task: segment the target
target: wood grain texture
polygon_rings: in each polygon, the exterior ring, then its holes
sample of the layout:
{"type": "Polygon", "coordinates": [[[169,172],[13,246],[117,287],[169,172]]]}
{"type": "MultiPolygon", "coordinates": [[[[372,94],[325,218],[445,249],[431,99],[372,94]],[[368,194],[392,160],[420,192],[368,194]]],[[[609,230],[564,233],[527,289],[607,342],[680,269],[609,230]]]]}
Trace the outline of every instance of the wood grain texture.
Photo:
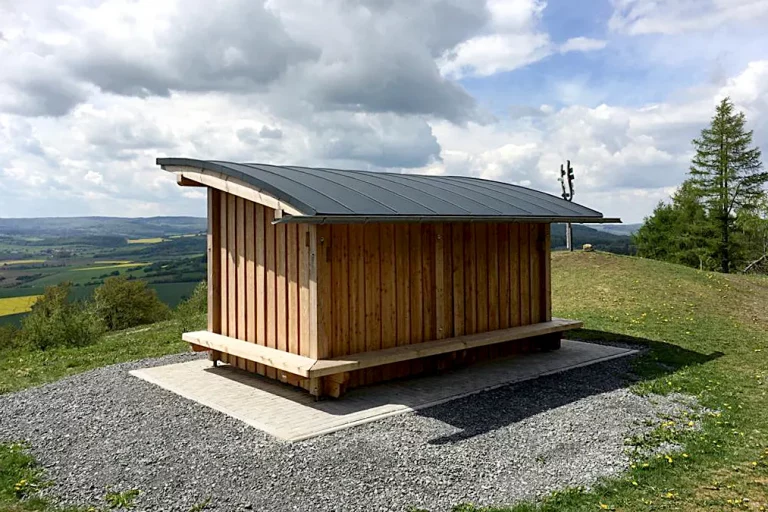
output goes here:
{"type": "MultiPolygon", "coordinates": [[[[255,203],[249,201],[245,201],[245,285],[246,319],[246,340],[251,343],[256,343],[256,329],[258,310],[258,305],[256,297],[255,260],[256,245],[255,236],[255,203]]],[[[247,361],[247,370],[253,372],[257,370],[255,361],[247,361]]]]}
{"type": "MultiPolygon", "coordinates": [[[[410,344],[424,342],[423,333],[424,302],[423,297],[424,290],[423,277],[422,252],[422,225],[418,224],[408,224],[410,243],[409,263],[410,273],[410,344]]],[[[417,373],[421,370],[422,366],[419,361],[413,361],[408,367],[407,371],[410,373],[417,373]]]]}
{"type": "Polygon", "coordinates": [[[324,376],[378,366],[458,351],[482,347],[561,332],[582,327],[583,322],[567,319],[553,319],[553,321],[462,336],[397,347],[362,353],[349,357],[334,358],[318,361],[309,369],[308,373],[313,376],[324,376]]]}
{"type": "Polygon", "coordinates": [[[487,264],[488,268],[487,272],[488,278],[488,330],[496,330],[500,328],[500,292],[499,275],[498,240],[498,224],[487,224],[487,264]]]}
{"type": "Polygon", "coordinates": [[[331,242],[331,226],[327,225],[316,225],[317,249],[316,263],[317,271],[317,339],[316,348],[317,358],[328,358],[331,352],[332,328],[332,303],[333,299],[331,265],[332,261],[331,242]]]}
{"type": "Polygon", "coordinates": [[[543,318],[541,311],[541,304],[543,280],[541,278],[541,256],[542,254],[541,247],[543,243],[543,232],[541,224],[531,224],[529,245],[530,253],[530,315],[531,323],[540,322],[543,318]]]}
{"type": "Polygon", "coordinates": [[[299,294],[298,283],[299,279],[298,262],[298,224],[288,224],[286,227],[286,270],[287,294],[287,308],[288,326],[287,330],[288,346],[288,351],[295,354],[299,354],[299,317],[300,313],[299,304],[299,294]]]}
{"type": "Polygon", "coordinates": [[[298,260],[299,282],[299,354],[305,356],[309,356],[310,350],[310,304],[311,302],[309,290],[310,284],[310,272],[311,258],[309,229],[309,225],[305,224],[298,225],[298,260]]]}
{"type": "Polygon", "coordinates": [[[489,328],[489,297],[488,293],[489,289],[488,256],[488,225],[484,223],[478,223],[473,225],[476,233],[476,277],[477,303],[477,319],[476,332],[486,332],[489,328]]]}
{"type": "Polygon", "coordinates": [[[520,224],[519,243],[520,251],[519,255],[520,267],[520,301],[521,325],[527,325],[531,323],[530,292],[531,281],[530,276],[531,261],[530,238],[531,226],[527,224],[520,224]]]}
{"type": "MultiPolygon", "coordinates": [[[[276,304],[277,290],[276,251],[275,226],[271,223],[274,219],[274,210],[264,207],[265,262],[266,298],[265,302],[266,320],[265,324],[266,332],[266,346],[274,349],[278,349],[277,338],[277,309],[276,304]]],[[[272,378],[276,378],[276,372],[274,368],[269,367],[265,369],[267,377],[272,378]]]]}
{"type": "MultiPolygon", "coordinates": [[[[397,296],[396,287],[397,283],[396,266],[395,225],[391,224],[383,224],[380,230],[380,244],[379,248],[381,257],[380,269],[381,283],[381,348],[389,348],[397,346],[397,296]]],[[[385,366],[382,370],[382,378],[388,380],[394,376],[394,368],[385,366]]]]}
{"type": "Polygon", "coordinates": [[[464,279],[465,287],[464,298],[465,304],[464,308],[465,318],[465,334],[472,334],[477,332],[477,288],[476,284],[477,280],[476,267],[476,243],[475,230],[473,225],[469,223],[463,224],[464,246],[464,279]]]}
{"type": "Polygon", "coordinates": [[[544,312],[543,321],[550,321],[552,318],[551,278],[551,224],[544,224],[544,249],[542,257],[542,263],[543,267],[542,274],[544,280],[543,289],[543,308],[544,312]]]}
{"type": "Polygon", "coordinates": [[[227,209],[228,201],[226,193],[219,193],[220,208],[219,221],[219,239],[220,245],[219,249],[220,253],[219,257],[221,286],[220,311],[221,334],[225,335],[229,335],[228,322],[228,299],[229,295],[228,290],[228,259],[227,226],[228,218],[227,209]]]}
{"type": "MultiPolygon", "coordinates": [[[[547,321],[551,317],[550,234],[548,225],[485,223],[340,224],[325,225],[273,224],[275,210],[218,192],[210,207],[211,276],[218,272],[218,303],[209,314],[209,320],[218,312],[222,334],[268,348],[314,359],[336,358],[495,331],[547,321]]],[[[439,358],[394,360],[381,366],[361,367],[333,377],[317,376],[299,381],[296,373],[237,355],[239,351],[223,352],[221,358],[229,363],[318,392],[335,395],[355,386],[426,371],[440,370],[455,364],[504,354],[505,348],[489,342],[439,358]]],[[[216,293],[210,303],[216,304],[216,293]]]]}
{"type": "MultiPolygon", "coordinates": [[[[287,229],[287,224],[277,224],[275,227],[275,247],[276,269],[276,296],[277,348],[285,352],[289,352],[288,339],[288,311],[287,307],[288,297],[287,266],[287,245],[286,241],[287,229]]],[[[278,379],[287,382],[287,375],[282,375],[278,371],[278,379]]]]}
{"type": "Polygon", "coordinates": [[[422,339],[425,341],[436,339],[436,313],[435,250],[435,224],[424,224],[421,231],[422,276],[422,286],[423,290],[422,295],[423,304],[422,325],[422,339]]]}
{"type": "Polygon", "coordinates": [[[501,223],[497,225],[498,252],[498,272],[499,294],[499,328],[507,328],[512,326],[511,319],[512,315],[511,308],[510,267],[509,256],[510,258],[509,245],[509,224],[505,223],[501,223]]]}
{"type": "MultiPolygon", "coordinates": [[[[237,311],[237,338],[241,340],[246,340],[247,334],[247,314],[246,291],[245,234],[245,202],[241,197],[236,197],[235,245],[236,249],[237,311]]],[[[237,365],[240,369],[247,369],[247,363],[246,359],[238,358],[237,365]]]]}
{"type": "Polygon", "coordinates": [[[331,229],[332,277],[332,288],[333,302],[331,306],[333,323],[333,334],[331,342],[331,354],[335,356],[350,354],[349,315],[349,242],[348,225],[332,225],[331,229]]]}
{"type": "MultiPolygon", "coordinates": [[[[267,299],[266,280],[265,228],[264,223],[265,210],[263,205],[255,204],[254,213],[255,270],[256,304],[257,308],[256,321],[256,343],[265,347],[267,343],[266,332],[267,299]]],[[[260,363],[257,366],[257,372],[261,375],[266,375],[266,367],[260,363]]]]}
{"type": "Polygon", "coordinates": [[[522,321],[521,314],[521,304],[520,266],[520,243],[519,239],[520,233],[520,224],[509,224],[509,267],[510,289],[510,307],[511,319],[510,317],[511,326],[520,326],[522,321]]]}
{"type": "MultiPolygon", "coordinates": [[[[232,337],[237,337],[237,259],[236,234],[236,196],[229,194],[227,198],[227,247],[228,303],[228,317],[229,335],[232,337]]],[[[238,362],[236,357],[233,356],[227,363],[237,366],[238,362]]]]}
{"type": "MultiPolygon", "coordinates": [[[[381,335],[382,329],[381,320],[381,265],[380,242],[380,224],[368,224],[364,228],[365,301],[366,351],[381,349],[381,335]]],[[[379,377],[381,372],[377,369],[362,376],[363,383],[372,381],[379,377]]]]}
{"type": "Polygon", "coordinates": [[[442,307],[443,323],[445,331],[444,337],[452,337],[454,332],[453,317],[454,290],[453,285],[452,246],[453,246],[452,230],[453,226],[449,223],[445,223],[443,229],[443,255],[442,259],[444,286],[444,306],[442,307]]]}
{"type": "Polygon", "coordinates": [[[207,272],[208,297],[207,320],[207,328],[210,332],[221,333],[221,261],[221,235],[220,226],[221,204],[218,190],[209,188],[207,192],[207,203],[208,207],[207,216],[208,225],[207,242],[207,255],[208,259],[207,272]]]}
{"type": "Polygon", "coordinates": [[[465,313],[464,308],[465,304],[464,255],[464,232],[462,224],[457,223],[452,225],[452,257],[451,261],[452,269],[453,301],[453,336],[460,336],[465,334],[465,313]]]}
{"type": "Polygon", "coordinates": [[[309,238],[309,338],[308,356],[312,358],[320,358],[318,344],[318,337],[319,321],[318,317],[319,313],[318,282],[318,261],[320,256],[319,249],[317,231],[317,227],[313,225],[308,226],[309,238]]]}

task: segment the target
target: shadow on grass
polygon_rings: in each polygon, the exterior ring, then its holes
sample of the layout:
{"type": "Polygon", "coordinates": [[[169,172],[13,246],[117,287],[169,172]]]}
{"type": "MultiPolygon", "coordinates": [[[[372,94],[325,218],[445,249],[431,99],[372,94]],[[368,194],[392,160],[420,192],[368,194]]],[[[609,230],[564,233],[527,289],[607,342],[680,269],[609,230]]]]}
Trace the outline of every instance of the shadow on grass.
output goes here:
{"type": "Polygon", "coordinates": [[[588,397],[628,387],[639,382],[674,373],[681,368],[703,364],[723,356],[721,352],[703,354],[664,342],[601,331],[583,329],[569,333],[569,339],[636,349],[640,352],[632,356],[620,358],[514,384],[419,411],[420,415],[436,419],[462,430],[453,434],[433,439],[430,444],[441,445],[455,443],[505,427],[543,412],[575,402],[588,397]]]}

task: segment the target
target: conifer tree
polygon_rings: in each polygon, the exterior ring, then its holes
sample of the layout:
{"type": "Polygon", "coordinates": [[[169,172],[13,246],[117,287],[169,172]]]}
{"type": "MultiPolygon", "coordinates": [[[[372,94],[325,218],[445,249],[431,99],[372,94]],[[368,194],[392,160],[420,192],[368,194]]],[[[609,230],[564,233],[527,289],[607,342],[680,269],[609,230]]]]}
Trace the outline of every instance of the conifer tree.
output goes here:
{"type": "Polygon", "coordinates": [[[696,151],[690,170],[691,185],[707,209],[709,216],[715,223],[718,235],[717,255],[721,272],[730,272],[732,245],[731,234],[737,215],[741,212],[747,213],[754,210],[765,195],[764,185],[768,180],[768,172],[763,171],[760,159],[761,155],[759,148],[752,146],[753,132],[745,129],[745,115],[741,112],[736,112],[733,103],[726,97],[719,104],[709,127],[702,130],[700,138],[692,140],[696,151]]]}

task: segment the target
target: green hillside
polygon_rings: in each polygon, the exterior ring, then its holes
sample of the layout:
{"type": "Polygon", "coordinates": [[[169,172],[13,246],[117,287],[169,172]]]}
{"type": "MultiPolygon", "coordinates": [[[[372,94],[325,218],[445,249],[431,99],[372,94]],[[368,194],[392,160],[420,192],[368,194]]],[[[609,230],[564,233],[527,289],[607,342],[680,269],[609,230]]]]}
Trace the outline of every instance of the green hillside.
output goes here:
{"type": "Polygon", "coordinates": [[[0,235],[10,235],[32,237],[63,237],[86,236],[103,236],[112,235],[130,238],[142,238],[163,237],[169,235],[201,232],[207,230],[207,222],[205,218],[197,217],[159,217],[137,218],[105,217],[52,217],[50,218],[0,218],[0,235]]]}
{"type": "MultiPolygon", "coordinates": [[[[664,423],[645,444],[675,442],[684,446],[684,452],[638,461],[624,476],[600,484],[590,491],[567,490],[552,495],[539,504],[521,504],[509,509],[477,509],[467,505],[456,510],[534,511],[657,510],[760,510],[768,501],[768,277],[725,275],[649,260],[598,252],[584,253],[553,252],[552,281],[554,315],[584,320],[585,328],[570,335],[577,339],[625,341],[645,350],[633,367],[634,390],[639,393],[680,393],[694,396],[712,411],[704,418],[702,431],[664,423]]],[[[176,320],[111,335],[95,345],[83,348],[52,349],[43,353],[6,350],[0,360],[0,392],[9,392],[108,364],[186,350],[180,338],[181,327],[176,320]]]]}
{"type": "MultiPolygon", "coordinates": [[[[649,351],[636,365],[635,371],[643,381],[635,386],[638,392],[681,393],[692,395],[714,411],[706,422],[703,431],[677,435],[686,448],[685,457],[676,454],[671,461],[660,457],[638,465],[623,479],[606,483],[591,493],[570,492],[553,496],[544,506],[543,510],[760,510],[768,501],[768,278],[760,276],[724,275],[651,260],[600,253],[553,253],[552,276],[554,315],[585,320],[585,329],[575,335],[583,339],[618,339],[648,347],[649,351]]],[[[658,433],[660,441],[673,434],[671,430],[658,433]]],[[[526,505],[515,510],[531,510],[526,505]]]]}

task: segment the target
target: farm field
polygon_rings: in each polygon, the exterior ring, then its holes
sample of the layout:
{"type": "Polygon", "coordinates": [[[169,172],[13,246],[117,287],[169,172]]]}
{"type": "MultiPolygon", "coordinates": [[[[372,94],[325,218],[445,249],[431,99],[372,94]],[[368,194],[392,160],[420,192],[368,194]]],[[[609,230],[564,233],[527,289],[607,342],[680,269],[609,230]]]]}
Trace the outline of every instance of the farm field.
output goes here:
{"type": "Polygon", "coordinates": [[[19,324],[28,308],[18,308],[27,297],[43,294],[45,287],[65,282],[73,283],[71,294],[74,299],[85,299],[90,297],[96,287],[110,277],[119,276],[146,281],[169,306],[173,307],[190,294],[195,285],[205,277],[206,220],[202,218],[184,218],[163,217],[146,219],[91,218],[47,219],[0,219],[0,299],[17,298],[12,309],[7,301],[4,315],[0,315],[0,323],[19,324]]]}
{"type": "Polygon", "coordinates": [[[43,259],[23,259],[21,260],[7,260],[0,262],[0,265],[4,266],[7,265],[23,265],[30,264],[43,263],[47,261],[43,259]]]}
{"type": "Polygon", "coordinates": [[[128,239],[127,242],[129,244],[151,244],[160,243],[164,241],[165,239],[158,237],[153,237],[155,238],[132,239],[128,239]]]}
{"type": "Polygon", "coordinates": [[[29,296],[12,297],[4,298],[0,298],[0,317],[28,312],[41,295],[31,295],[29,296]]]}

